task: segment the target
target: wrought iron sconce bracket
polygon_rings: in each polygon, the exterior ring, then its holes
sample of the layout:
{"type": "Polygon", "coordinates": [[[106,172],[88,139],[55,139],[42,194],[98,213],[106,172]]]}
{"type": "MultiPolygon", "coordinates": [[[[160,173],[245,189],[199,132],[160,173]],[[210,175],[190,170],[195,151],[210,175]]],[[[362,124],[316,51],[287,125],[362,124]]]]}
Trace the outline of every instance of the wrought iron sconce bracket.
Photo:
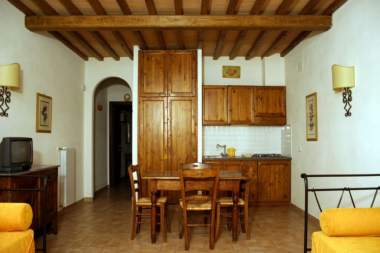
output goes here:
{"type": "Polygon", "coordinates": [[[352,115],[350,111],[352,107],[351,103],[352,101],[352,92],[350,88],[344,88],[343,95],[343,103],[345,104],[344,108],[346,112],[345,115],[345,117],[350,117],[352,115]]]}
{"type": "Polygon", "coordinates": [[[8,88],[4,86],[0,86],[0,116],[8,117],[8,113],[7,112],[9,109],[9,105],[8,105],[11,101],[11,93],[8,89],[8,88]]]}

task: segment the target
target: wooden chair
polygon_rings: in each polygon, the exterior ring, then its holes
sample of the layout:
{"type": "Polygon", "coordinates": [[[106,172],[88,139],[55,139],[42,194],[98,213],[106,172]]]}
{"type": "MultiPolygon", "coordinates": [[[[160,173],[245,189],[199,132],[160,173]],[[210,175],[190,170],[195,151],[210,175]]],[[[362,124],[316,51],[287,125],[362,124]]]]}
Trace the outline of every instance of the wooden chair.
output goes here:
{"type": "Polygon", "coordinates": [[[181,194],[180,205],[183,214],[182,221],[182,229],[180,233],[180,237],[181,239],[184,231],[185,243],[185,250],[188,250],[190,245],[190,234],[189,227],[196,227],[205,226],[209,228],[209,248],[213,250],[215,243],[215,222],[216,202],[216,198],[219,180],[219,170],[208,165],[199,163],[193,163],[191,164],[185,164],[181,172],[181,194]],[[192,212],[209,212],[209,222],[201,223],[189,223],[189,218],[188,214],[192,212]]]}
{"type": "MultiPolygon", "coordinates": [[[[250,166],[249,168],[243,168],[243,173],[250,179],[241,184],[241,193],[238,202],[239,207],[242,211],[240,214],[241,218],[243,218],[243,221],[241,221],[242,232],[246,234],[246,238],[250,240],[251,233],[250,235],[251,229],[249,219],[249,205],[250,189],[253,185],[253,183],[256,179],[253,175],[253,170],[250,166]]],[[[232,197],[220,197],[217,201],[216,206],[217,204],[216,233],[216,240],[219,238],[220,234],[221,220],[222,216],[230,220],[232,219],[232,215],[230,212],[223,214],[222,212],[222,208],[227,209],[227,211],[233,207],[233,201],[232,197]]]]}
{"type": "MultiPolygon", "coordinates": [[[[131,238],[132,241],[136,237],[136,233],[139,233],[140,229],[140,226],[143,222],[143,218],[150,218],[150,211],[152,207],[151,199],[147,197],[141,197],[141,178],[138,166],[131,165],[128,169],[129,176],[130,180],[131,190],[132,213],[131,238]]],[[[166,219],[167,197],[159,197],[157,201],[159,208],[159,219],[160,229],[163,241],[166,242],[167,238],[167,226],[166,219]]]]}

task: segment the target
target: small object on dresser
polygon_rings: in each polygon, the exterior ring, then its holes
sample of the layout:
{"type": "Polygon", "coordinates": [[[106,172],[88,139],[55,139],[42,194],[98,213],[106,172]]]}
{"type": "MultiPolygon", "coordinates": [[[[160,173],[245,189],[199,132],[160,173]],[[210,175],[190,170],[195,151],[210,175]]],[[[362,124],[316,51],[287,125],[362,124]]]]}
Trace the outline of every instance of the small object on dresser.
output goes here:
{"type": "Polygon", "coordinates": [[[236,151],[237,150],[233,147],[228,147],[227,149],[227,153],[228,157],[235,157],[236,151]]]}

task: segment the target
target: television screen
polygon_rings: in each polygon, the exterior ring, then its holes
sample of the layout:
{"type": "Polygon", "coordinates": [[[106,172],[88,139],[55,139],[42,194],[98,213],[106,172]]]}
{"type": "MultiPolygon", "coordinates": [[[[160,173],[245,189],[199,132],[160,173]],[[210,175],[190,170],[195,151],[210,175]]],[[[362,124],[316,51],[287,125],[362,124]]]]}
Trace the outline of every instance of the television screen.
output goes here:
{"type": "Polygon", "coordinates": [[[13,141],[11,144],[11,163],[17,164],[22,163],[29,160],[29,159],[30,149],[29,151],[30,146],[28,142],[26,141],[13,141]]]}

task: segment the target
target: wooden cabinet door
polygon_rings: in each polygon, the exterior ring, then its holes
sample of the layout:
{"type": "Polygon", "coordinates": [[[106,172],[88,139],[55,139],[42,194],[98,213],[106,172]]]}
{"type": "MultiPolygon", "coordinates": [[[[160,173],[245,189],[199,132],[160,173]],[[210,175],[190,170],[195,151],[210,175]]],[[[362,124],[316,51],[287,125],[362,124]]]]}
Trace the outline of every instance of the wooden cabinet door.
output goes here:
{"type": "Polygon", "coordinates": [[[167,143],[167,117],[166,113],[167,109],[167,98],[143,98],[141,97],[139,101],[139,127],[138,132],[139,132],[138,155],[139,163],[142,173],[145,171],[163,171],[167,169],[168,156],[167,143]]]}
{"type": "Polygon", "coordinates": [[[167,54],[167,78],[168,96],[196,96],[197,92],[197,58],[196,51],[172,51],[167,54]]]}
{"type": "Polygon", "coordinates": [[[228,110],[227,106],[228,98],[228,90],[226,86],[203,86],[203,125],[226,125],[228,122],[228,110]]]}
{"type": "Polygon", "coordinates": [[[266,161],[258,161],[258,202],[290,202],[290,161],[286,161],[282,160],[281,161],[275,160],[270,160],[266,161]]]}
{"type": "Polygon", "coordinates": [[[255,87],[253,90],[253,120],[255,124],[264,125],[286,125],[286,87],[255,87]]]}
{"type": "Polygon", "coordinates": [[[240,86],[238,87],[232,86],[228,88],[228,122],[231,124],[251,124],[252,120],[252,87],[244,87],[240,86]]]}
{"type": "Polygon", "coordinates": [[[242,164],[242,172],[251,178],[250,182],[249,183],[249,201],[252,202],[256,202],[258,197],[257,194],[258,193],[257,186],[257,169],[258,165],[257,161],[244,161],[242,164]]]}
{"type": "Polygon", "coordinates": [[[169,163],[169,168],[175,171],[179,171],[183,164],[188,163],[192,163],[197,161],[197,99],[194,97],[172,97],[168,99],[168,141],[170,158],[169,163]]]}
{"type": "Polygon", "coordinates": [[[162,51],[143,51],[139,53],[139,96],[166,96],[167,92],[166,77],[167,53],[162,51]]]}

